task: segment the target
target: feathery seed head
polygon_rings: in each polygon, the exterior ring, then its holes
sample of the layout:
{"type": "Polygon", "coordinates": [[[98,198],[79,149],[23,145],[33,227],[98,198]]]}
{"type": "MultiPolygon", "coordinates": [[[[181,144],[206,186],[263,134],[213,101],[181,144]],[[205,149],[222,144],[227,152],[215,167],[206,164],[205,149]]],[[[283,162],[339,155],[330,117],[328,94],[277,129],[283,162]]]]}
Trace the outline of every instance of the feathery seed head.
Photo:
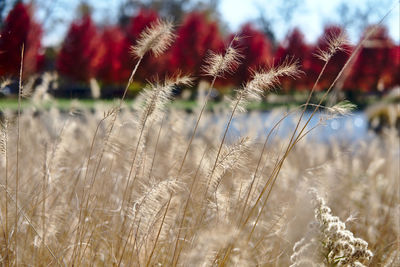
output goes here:
{"type": "Polygon", "coordinates": [[[299,65],[297,61],[290,58],[286,58],[280,65],[271,67],[270,69],[266,70],[257,71],[253,73],[253,79],[246,84],[242,90],[238,91],[237,97],[242,99],[241,104],[243,105],[245,101],[254,100],[260,100],[264,91],[270,90],[279,83],[279,79],[285,76],[293,78],[297,77],[303,72],[299,69],[299,65]]]}
{"type": "Polygon", "coordinates": [[[241,163],[245,159],[249,149],[250,143],[250,139],[247,137],[242,137],[237,140],[234,144],[230,145],[225,145],[225,146],[219,158],[214,172],[211,178],[212,192],[215,192],[223,176],[228,170],[233,169],[237,169],[241,167],[241,163]]]}
{"type": "Polygon", "coordinates": [[[8,133],[8,122],[6,118],[5,121],[1,123],[0,124],[0,129],[1,134],[0,139],[0,151],[2,154],[6,154],[7,152],[8,133]]]}
{"type": "Polygon", "coordinates": [[[188,75],[180,75],[182,74],[178,72],[178,73],[174,75],[171,77],[166,77],[165,81],[165,85],[168,86],[180,85],[191,86],[193,85],[193,77],[192,77],[188,75]]]}
{"type": "Polygon", "coordinates": [[[344,32],[332,32],[326,36],[325,42],[327,46],[324,50],[320,47],[317,48],[317,52],[314,55],[318,58],[325,62],[329,61],[334,54],[339,51],[342,51],[347,52],[346,47],[349,43],[347,36],[344,32]]]}
{"type": "Polygon", "coordinates": [[[262,70],[258,72],[254,72],[253,79],[245,86],[250,90],[255,90],[256,88],[259,90],[268,90],[279,83],[279,79],[285,76],[293,78],[297,78],[302,72],[299,68],[299,65],[297,61],[289,58],[286,58],[280,65],[271,67],[269,70],[262,70]]]}
{"type": "Polygon", "coordinates": [[[335,114],[342,115],[349,115],[357,106],[349,101],[347,100],[343,101],[342,101],[331,107],[327,107],[328,111],[335,115],[335,114]]]}
{"type": "Polygon", "coordinates": [[[136,45],[132,46],[131,49],[132,54],[140,58],[144,56],[147,52],[151,51],[155,57],[160,55],[166,51],[170,46],[176,35],[173,32],[173,24],[168,21],[164,21],[158,20],[154,23],[153,23],[142,32],[136,45]]]}
{"type": "Polygon", "coordinates": [[[232,73],[236,70],[240,63],[240,59],[244,57],[231,45],[226,49],[225,55],[215,53],[210,51],[206,59],[206,65],[202,67],[203,72],[207,75],[214,77],[222,77],[226,73],[232,73]]]}
{"type": "Polygon", "coordinates": [[[12,80],[8,78],[4,79],[3,78],[1,82],[0,83],[0,88],[1,90],[6,87],[12,83],[12,80]]]}
{"type": "Polygon", "coordinates": [[[149,87],[143,90],[140,96],[139,101],[139,110],[141,114],[139,118],[139,123],[140,127],[144,127],[145,121],[155,119],[157,120],[161,118],[163,114],[164,108],[169,101],[172,99],[174,86],[179,85],[190,85],[192,82],[192,78],[188,76],[181,76],[177,75],[172,78],[166,78],[165,83],[160,83],[156,77],[155,82],[149,82],[149,87]]]}

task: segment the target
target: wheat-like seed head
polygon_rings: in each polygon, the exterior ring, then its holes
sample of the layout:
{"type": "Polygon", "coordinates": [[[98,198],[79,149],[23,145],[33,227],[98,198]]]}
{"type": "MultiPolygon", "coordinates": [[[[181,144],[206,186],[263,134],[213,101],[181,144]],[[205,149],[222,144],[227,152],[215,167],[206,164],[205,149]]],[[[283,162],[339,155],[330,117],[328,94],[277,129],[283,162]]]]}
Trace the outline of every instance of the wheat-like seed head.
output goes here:
{"type": "Polygon", "coordinates": [[[246,84],[244,91],[250,95],[251,97],[255,92],[258,96],[258,92],[268,91],[274,86],[278,84],[280,78],[285,76],[293,78],[297,78],[302,72],[300,71],[298,62],[290,58],[286,58],[280,65],[274,66],[267,70],[263,70],[256,72],[254,72],[252,80],[246,84]]]}
{"type": "Polygon", "coordinates": [[[293,78],[299,77],[303,73],[300,69],[297,61],[290,58],[286,58],[280,65],[272,67],[267,70],[263,69],[259,71],[254,71],[252,80],[248,82],[242,90],[237,90],[237,94],[236,101],[239,101],[238,110],[243,112],[245,103],[248,101],[254,100],[257,101],[261,100],[263,93],[270,90],[279,83],[279,79],[285,76],[293,78]]]}
{"type": "Polygon", "coordinates": [[[11,84],[12,82],[12,80],[8,78],[2,78],[0,82],[0,89],[1,89],[11,84]]]}
{"type": "Polygon", "coordinates": [[[7,152],[8,133],[8,122],[6,118],[5,121],[0,124],[1,129],[0,144],[0,152],[5,155],[7,152]]]}
{"type": "Polygon", "coordinates": [[[138,124],[139,122],[139,130],[143,127],[147,120],[156,120],[161,119],[164,113],[164,109],[167,104],[171,101],[173,94],[173,89],[178,85],[191,85],[193,80],[190,76],[181,76],[178,74],[170,78],[166,78],[164,83],[160,83],[157,78],[154,82],[150,82],[149,88],[144,89],[140,96],[139,101],[139,110],[140,114],[138,124]]]}
{"type": "Polygon", "coordinates": [[[207,75],[214,77],[222,77],[226,73],[231,74],[236,70],[240,63],[240,61],[243,57],[231,44],[226,50],[225,54],[218,54],[210,51],[206,59],[206,64],[202,68],[203,72],[207,75]]]}
{"type": "Polygon", "coordinates": [[[218,187],[223,176],[228,170],[232,169],[236,169],[240,168],[241,164],[245,159],[249,149],[250,145],[250,139],[247,137],[243,137],[238,139],[234,144],[225,146],[218,160],[214,173],[211,178],[210,176],[212,189],[211,192],[214,192],[218,187]]]}
{"type": "Polygon", "coordinates": [[[349,43],[347,35],[343,32],[339,32],[341,33],[332,33],[328,34],[325,40],[326,45],[327,43],[327,48],[323,49],[319,47],[318,46],[317,51],[314,55],[315,56],[323,61],[328,62],[331,58],[336,52],[341,51],[347,52],[346,47],[349,43]]]}
{"type": "Polygon", "coordinates": [[[334,115],[338,114],[339,115],[349,115],[357,106],[349,101],[347,100],[343,101],[342,101],[331,107],[327,107],[327,110],[334,115]]]}
{"type": "Polygon", "coordinates": [[[156,57],[164,53],[171,45],[176,35],[173,32],[173,24],[169,21],[164,21],[158,20],[154,23],[153,23],[142,32],[139,39],[135,45],[131,47],[131,53],[136,56],[140,58],[144,56],[147,52],[151,51],[156,57]]]}

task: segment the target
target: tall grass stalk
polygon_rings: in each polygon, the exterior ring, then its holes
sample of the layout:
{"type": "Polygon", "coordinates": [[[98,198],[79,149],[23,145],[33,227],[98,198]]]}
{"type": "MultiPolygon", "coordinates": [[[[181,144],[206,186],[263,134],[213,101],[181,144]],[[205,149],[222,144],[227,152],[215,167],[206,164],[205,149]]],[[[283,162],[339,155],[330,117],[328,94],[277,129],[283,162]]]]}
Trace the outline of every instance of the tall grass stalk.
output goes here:
{"type": "Polygon", "coordinates": [[[315,89],[317,83],[322,75],[329,60],[333,54],[329,56],[328,60],[326,60],[324,66],[315,83],[305,105],[305,107],[298,122],[284,154],[278,164],[274,169],[271,175],[268,179],[256,202],[251,210],[250,209],[249,215],[244,224],[246,224],[250,216],[256,207],[261,198],[272,180],[272,183],[267,195],[266,200],[267,201],[273,186],[278,176],[280,170],[283,164],[289,153],[294,147],[294,146],[300,139],[304,137],[303,133],[305,129],[315,114],[318,110],[322,103],[326,98],[333,87],[339,79],[344,71],[350,63],[357,53],[358,51],[369,37],[375,32],[378,27],[390,13],[393,8],[379,21],[379,23],[372,28],[364,37],[352,53],[331,84],[322,97],[319,102],[315,107],[312,113],[300,131],[295,138],[294,137],[297,131],[301,119],[305,112],[306,107],[309,103],[312,94],[315,89]]]}
{"type": "MultiPolygon", "coordinates": [[[[7,191],[9,190],[8,186],[8,122],[6,118],[5,120],[1,125],[1,151],[4,157],[5,165],[5,190],[7,191]]],[[[8,233],[9,227],[9,223],[8,198],[9,197],[5,196],[5,228],[4,230],[5,248],[6,253],[5,258],[5,265],[8,267],[9,265],[9,255],[10,251],[9,232],[8,233]]]]}
{"type": "Polygon", "coordinates": [[[253,73],[252,79],[237,90],[221,121],[216,122],[213,114],[206,113],[206,107],[217,79],[223,78],[226,71],[233,72],[241,58],[231,43],[223,54],[210,53],[203,72],[210,77],[211,85],[194,117],[167,105],[172,99],[172,91],[176,84],[191,86],[187,76],[154,82],[141,93],[134,112],[122,112],[122,106],[144,54],[151,53],[156,56],[167,49],[173,37],[171,26],[158,22],[145,31],[132,51],[137,59],[122,96],[112,109],[98,106],[92,113],[83,109],[78,116],[66,116],[56,110],[22,110],[21,100],[32,82],[27,79],[22,90],[23,50],[20,69],[17,122],[15,127],[9,127],[6,121],[2,127],[0,145],[3,153],[0,164],[1,178],[0,187],[6,199],[1,201],[0,264],[10,265],[133,266],[290,266],[319,266],[356,261],[366,265],[399,266],[398,253],[399,239],[396,203],[399,199],[397,174],[398,134],[392,129],[385,129],[380,137],[358,141],[343,148],[342,143],[324,143],[304,138],[327,119],[347,115],[352,106],[346,102],[327,107],[322,104],[356,56],[362,44],[357,47],[318,103],[311,103],[319,82],[340,42],[331,41],[333,46],[319,55],[325,62],[304,104],[275,117],[273,111],[267,123],[249,115],[252,125],[273,126],[261,135],[251,129],[240,130],[240,137],[228,139],[236,118],[249,100],[258,100],[277,85],[282,77],[296,78],[300,73],[295,60],[288,60],[253,73]],[[328,115],[313,126],[309,117],[304,121],[306,109],[312,107],[312,118],[319,109],[325,109],[328,115]],[[277,133],[294,112],[298,115],[288,136],[281,136],[277,133]],[[334,251],[318,240],[331,240],[336,231],[341,234],[334,251]],[[16,187],[10,185],[11,166],[16,176],[16,187]],[[311,203],[307,192],[310,187],[316,188],[311,203]],[[309,226],[326,219],[330,221],[313,228],[309,226]],[[353,242],[350,247],[343,244],[348,236],[353,242]],[[117,127],[119,120],[134,122],[117,127]],[[199,135],[202,122],[209,127],[199,135]]]}
{"type": "Polygon", "coordinates": [[[212,77],[212,81],[209,87],[195,124],[194,128],[188,143],[181,163],[178,172],[178,176],[180,175],[182,170],[192,143],[195,136],[201,119],[211,95],[212,90],[216,81],[217,77],[223,78],[225,73],[230,73],[234,72],[237,67],[240,63],[240,59],[244,57],[233,47],[234,42],[240,38],[238,36],[234,36],[226,50],[224,55],[222,55],[211,53],[206,61],[206,65],[203,68],[203,72],[212,77]]]}
{"type": "Polygon", "coordinates": [[[19,181],[19,160],[20,138],[20,127],[21,105],[21,100],[23,87],[22,86],[23,65],[24,53],[24,44],[22,44],[21,51],[21,58],[19,76],[18,104],[17,125],[17,131],[16,154],[16,168],[15,191],[15,219],[14,232],[15,254],[15,264],[17,267],[18,263],[18,208],[18,203],[19,181]]]}

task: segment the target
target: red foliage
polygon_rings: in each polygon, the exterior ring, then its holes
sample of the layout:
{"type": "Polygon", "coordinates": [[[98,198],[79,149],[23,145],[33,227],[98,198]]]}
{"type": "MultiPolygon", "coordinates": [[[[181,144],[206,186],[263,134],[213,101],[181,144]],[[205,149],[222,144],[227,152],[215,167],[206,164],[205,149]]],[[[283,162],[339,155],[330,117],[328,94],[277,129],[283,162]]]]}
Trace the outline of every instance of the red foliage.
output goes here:
{"type": "MultiPolygon", "coordinates": [[[[388,34],[387,28],[383,26],[378,26],[378,27],[365,43],[356,60],[352,69],[351,78],[351,82],[350,84],[353,89],[360,89],[363,91],[369,91],[382,90],[394,85],[395,81],[395,72],[396,64],[393,55],[396,51],[396,49],[388,34]]],[[[368,33],[374,25],[366,28],[364,35],[368,33]]]]}
{"type": "Polygon", "coordinates": [[[82,18],[77,20],[72,23],[66,36],[64,41],[56,63],[56,67],[60,73],[78,81],[86,81],[95,76],[96,71],[100,63],[100,59],[99,38],[96,27],[91,18],[90,15],[84,15],[82,18]]]}
{"type": "Polygon", "coordinates": [[[392,47],[391,52],[392,56],[391,56],[394,61],[395,65],[392,72],[391,77],[393,77],[393,83],[388,86],[393,87],[396,85],[400,86],[400,45],[398,45],[392,47]]]}
{"type": "MultiPolygon", "coordinates": [[[[303,71],[307,71],[310,66],[310,48],[305,42],[303,33],[298,28],[294,28],[291,32],[289,32],[282,44],[278,48],[275,55],[276,59],[281,62],[287,58],[295,58],[302,67],[303,71]]],[[[307,77],[305,74],[304,79],[299,79],[295,80],[291,78],[283,78],[282,82],[282,86],[286,91],[296,89],[305,89],[310,84],[305,82],[307,77]]]]}
{"type": "Polygon", "coordinates": [[[224,44],[219,31],[217,23],[208,21],[205,14],[194,12],[187,15],[177,33],[178,36],[176,41],[171,49],[170,55],[168,60],[169,62],[167,71],[172,73],[179,69],[192,74],[197,77],[203,75],[201,68],[207,55],[210,50],[216,52],[223,52],[224,44]]]}
{"type": "Polygon", "coordinates": [[[124,78],[122,74],[122,68],[123,68],[121,59],[128,56],[124,44],[125,40],[125,36],[119,27],[108,27],[104,29],[100,38],[100,53],[101,55],[99,65],[97,71],[97,75],[98,79],[103,81],[106,83],[119,83],[124,82],[124,78]]]}
{"type": "Polygon", "coordinates": [[[234,42],[234,46],[238,48],[241,52],[244,57],[232,80],[236,85],[238,85],[250,79],[252,70],[256,70],[263,67],[267,67],[268,65],[273,63],[272,60],[273,56],[272,51],[272,47],[271,43],[263,33],[253,28],[252,24],[245,24],[237,35],[239,38],[239,40],[234,42]]]}
{"type": "Polygon", "coordinates": [[[41,26],[32,19],[32,7],[19,2],[13,8],[8,15],[0,34],[0,76],[9,75],[18,76],[20,67],[22,43],[24,46],[24,67],[23,65],[24,76],[34,73],[38,68],[40,59],[44,57],[40,54],[42,30],[41,26]]]}
{"type": "MultiPolygon", "coordinates": [[[[327,51],[328,44],[327,40],[331,39],[333,35],[334,36],[338,36],[341,34],[346,34],[343,28],[339,26],[331,26],[326,26],[322,35],[318,40],[317,43],[311,51],[309,68],[307,70],[308,84],[311,88],[315,82],[322,69],[325,62],[315,56],[318,52],[318,48],[324,51],[327,51]]],[[[346,44],[342,46],[343,49],[335,52],[335,53],[329,61],[324,73],[319,82],[316,89],[325,89],[329,87],[335,79],[338,74],[346,62],[354,47],[346,44]]]]}

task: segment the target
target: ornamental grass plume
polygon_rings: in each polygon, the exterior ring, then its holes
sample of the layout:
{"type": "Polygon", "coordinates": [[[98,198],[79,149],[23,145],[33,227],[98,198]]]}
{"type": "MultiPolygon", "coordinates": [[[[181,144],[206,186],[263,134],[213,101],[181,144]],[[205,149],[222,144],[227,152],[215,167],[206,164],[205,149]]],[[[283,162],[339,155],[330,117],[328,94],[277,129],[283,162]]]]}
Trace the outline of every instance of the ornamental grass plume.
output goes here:
{"type": "MultiPolygon", "coordinates": [[[[210,51],[205,61],[206,62],[202,69],[205,75],[213,77],[223,77],[225,73],[232,74],[237,68],[240,64],[240,62],[243,57],[235,47],[233,47],[232,42],[226,50],[225,54],[221,54],[210,51]]],[[[240,37],[236,37],[232,40],[236,40],[240,37]]]]}
{"type": "Polygon", "coordinates": [[[237,94],[235,99],[231,106],[233,107],[236,106],[241,111],[245,111],[245,105],[250,101],[260,101],[264,93],[272,89],[279,84],[280,78],[285,77],[298,78],[302,73],[300,67],[297,61],[293,59],[287,58],[281,63],[277,66],[272,66],[269,70],[264,69],[257,71],[253,72],[252,79],[244,85],[242,89],[237,90],[237,94]]]}
{"type": "Polygon", "coordinates": [[[188,76],[181,76],[177,75],[176,77],[169,79],[168,77],[164,83],[155,82],[151,85],[151,89],[145,89],[140,98],[138,112],[139,114],[137,123],[138,123],[137,129],[139,133],[135,149],[134,150],[125,188],[122,200],[122,204],[121,213],[125,202],[127,193],[131,185],[131,179],[133,172],[135,176],[132,182],[133,183],[137,176],[140,163],[145,146],[145,138],[151,125],[161,119],[164,113],[164,109],[166,105],[172,98],[172,93],[175,85],[192,85],[192,79],[188,76]]]}
{"type": "Polygon", "coordinates": [[[338,103],[331,107],[326,107],[327,111],[333,115],[333,116],[338,115],[345,116],[350,114],[357,106],[349,101],[347,100],[345,100],[338,103]]]}
{"type": "Polygon", "coordinates": [[[203,103],[197,118],[196,123],[187,146],[185,151],[183,157],[178,173],[180,174],[182,170],[187,156],[192,143],[195,136],[201,119],[211,95],[211,93],[217,78],[223,78],[225,73],[233,73],[237,68],[240,64],[240,61],[243,57],[233,45],[233,42],[240,37],[235,36],[230,43],[224,54],[218,54],[211,51],[202,69],[205,74],[213,77],[206,96],[203,103]]]}
{"type": "Polygon", "coordinates": [[[177,75],[171,78],[166,78],[165,82],[161,83],[157,81],[150,83],[148,88],[145,88],[138,98],[137,105],[138,103],[138,111],[139,115],[138,126],[138,130],[141,131],[145,126],[147,122],[156,119],[160,120],[165,112],[166,105],[172,100],[173,94],[173,89],[178,85],[182,85],[191,86],[193,79],[189,76],[183,76],[177,75]]]}
{"type": "Polygon", "coordinates": [[[341,31],[342,32],[336,33],[338,32],[332,32],[328,34],[325,38],[325,42],[327,46],[327,47],[323,49],[323,48],[319,47],[317,48],[317,52],[313,55],[325,62],[327,62],[331,59],[333,55],[339,51],[342,51],[347,52],[346,48],[347,49],[349,45],[349,41],[347,36],[346,33],[341,31]]]}
{"type": "Polygon", "coordinates": [[[166,51],[171,45],[176,35],[173,32],[173,24],[169,21],[158,20],[153,23],[142,32],[135,46],[131,46],[131,53],[141,59],[147,52],[151,52],[156,57],[160,55],[166,51]]]}
{"type": "Polygon", "coordinates": [[[221,180],[225,173],[229,170],[236,169],[240,168],[246,157],[249,152],[250,143],[250,139],[247,137],[243,137],[238,139],[235,143],[231,145],[227,145],[223,148],[219,159],[215,168],[214,174],[210,178],[211,192],[215,192],[220,184],[221,180]]]}

